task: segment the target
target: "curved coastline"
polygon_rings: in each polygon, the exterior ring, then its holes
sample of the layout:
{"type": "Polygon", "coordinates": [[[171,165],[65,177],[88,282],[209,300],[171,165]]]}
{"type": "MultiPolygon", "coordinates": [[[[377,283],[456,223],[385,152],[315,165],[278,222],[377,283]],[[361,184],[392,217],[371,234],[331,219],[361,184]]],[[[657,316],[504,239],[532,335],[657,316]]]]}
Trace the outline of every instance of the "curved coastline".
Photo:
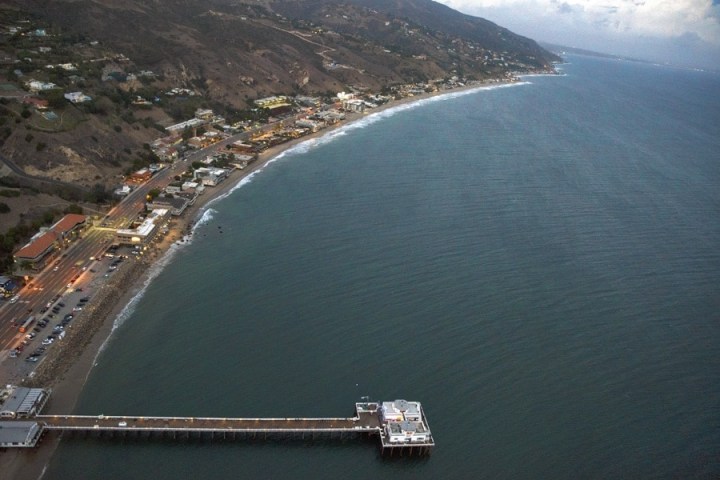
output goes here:
{"type": "MultiPolygon", "coordinates": [[[[52,380],[53,394],[47,408],[49,413],[69,413],[73,411],[92,369],[101,359],[102,354],[113,339],[113,332],[124,324],[132,315],[148,288],[179,252],[190,244],[197,229],[212,221],[214,210],[212,206],[249,183],[268,166],[285,158],[303,154],[312,149],[326,144],[353,131],[372,124],[406,110],[417,108],[427,104],[491,90],[531,84],[533,82],[523,80],[512,82],[470,85],[460,88],[405,98],[390,102],[364,114],[349,114],[343,122],[310,135],[275,146],[262,153],[259,159],[246,170],[235,170],[225,182],[197,199],[196,203],[179,219],[174,220],[169,232],[157,247],[153,248],[145,261],[131,265],[114,290],[106,288],[105,298],[97,300],[106,304],[104,311],[91,320],[89,337],[80,344],[73,347],[81,350],[58,366],[53,361],[48,367],[52,380]]],[[[12,477],[19,480],[43,478],[49,463],[60,441],[60,437],[51,436],[33,452],[14,451],[0,460],[0,467],[12,477]]],[[[47,374],[38,375],[38,379],[49,378],[47,374]]]]}

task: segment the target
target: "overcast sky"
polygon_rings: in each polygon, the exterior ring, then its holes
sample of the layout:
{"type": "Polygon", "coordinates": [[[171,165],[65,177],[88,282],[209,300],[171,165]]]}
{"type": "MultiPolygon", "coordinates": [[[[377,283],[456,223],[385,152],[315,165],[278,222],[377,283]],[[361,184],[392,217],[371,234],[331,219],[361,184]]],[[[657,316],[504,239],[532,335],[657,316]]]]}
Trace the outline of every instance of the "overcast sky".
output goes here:
{"type": "Polygon", "coordinates": [[[514,32],[537,40],[596,51],[688,66],[720,70],[720,0],[437,0],[464,13],[485,18],[514,32]]]}

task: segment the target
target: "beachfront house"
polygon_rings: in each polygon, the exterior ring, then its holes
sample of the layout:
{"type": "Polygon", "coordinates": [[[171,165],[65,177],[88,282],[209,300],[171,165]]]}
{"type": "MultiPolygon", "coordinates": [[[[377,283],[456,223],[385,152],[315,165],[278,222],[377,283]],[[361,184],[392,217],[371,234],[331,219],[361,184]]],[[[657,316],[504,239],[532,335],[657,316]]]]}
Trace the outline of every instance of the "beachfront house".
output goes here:
{"type": "Polygon", "coordinates": [[[195,170],[193,175],[195,180],[206,186],[215,186],[222,182],[227,176],[229,172],[225,169],[208,167],[203,167],[195,170]]]}

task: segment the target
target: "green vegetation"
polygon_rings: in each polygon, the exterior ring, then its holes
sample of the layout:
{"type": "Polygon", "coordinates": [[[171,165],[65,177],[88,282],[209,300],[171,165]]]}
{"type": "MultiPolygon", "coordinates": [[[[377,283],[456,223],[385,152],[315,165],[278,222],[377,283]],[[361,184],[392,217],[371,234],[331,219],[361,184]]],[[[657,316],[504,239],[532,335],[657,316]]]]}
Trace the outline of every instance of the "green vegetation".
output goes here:
{"type": "Polygon", "coordinates": [[[0,202],[0,214],[7,213],[8,213],[11,211],[10,206],[3,202],[0,202]]]}
{"type": "Polygon", "coordinates": [[[5,234],[0,234],[0,272],[12,273],[14,267],[14,263],[12,255],[18,246],[28,241],[41,227],[53,224],[62,213],[54,209],[48,209],[33,221],[29,223],[23,219],[15,227],[11,227],[5,234]]]}
{"type": "Polygon", "coordinates": [[[148,192],[147,197],[147,198],[150,202],[151,201],[156,198],[160,195],[161,191],[160,189],[152,189],[148,192]]]}

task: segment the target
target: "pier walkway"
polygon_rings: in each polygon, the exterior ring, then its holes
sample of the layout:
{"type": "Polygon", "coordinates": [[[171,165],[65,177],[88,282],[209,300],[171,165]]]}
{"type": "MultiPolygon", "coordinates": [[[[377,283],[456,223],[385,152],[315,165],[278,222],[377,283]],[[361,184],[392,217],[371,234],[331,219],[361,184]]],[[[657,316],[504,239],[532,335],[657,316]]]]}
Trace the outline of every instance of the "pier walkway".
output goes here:
{"type": "Polygon", "coordinates": [[[233,432],[256,433],[275,432],[279,433],[308,432],[354,432],[379,433],[381,426],[377,415],[364,413],[354,418],[233,418],[201,417],[146,417],[124,416],[80,416],[46,415],[35,416],[35,420],[41,423],[46,430],[73,431],[93,431],[124,432],[137,431],[178,432],[233,432]]]}
{"type": "Polygon", "coordinates": [[[0,421],[0,434],[4,431],[24,441],[18,442],[0,442],[6,447],[31,447],[36,445],[43,433],[51,431],[71,433],[83,433],[98,437],[163,438],[169,439],[198,438],[237,440],[256,438],[288,437],[305,439],[324,438],[340,438],[366,436],[379,436],[383,455],[427,455],[435,445],[419,402],[396,401],[392,402],[375,403],[369,402],[355,404],[356,416],[348,418],[229,418],[207,417],[155,417],[137,416],[37,415],[0,421]]]}

